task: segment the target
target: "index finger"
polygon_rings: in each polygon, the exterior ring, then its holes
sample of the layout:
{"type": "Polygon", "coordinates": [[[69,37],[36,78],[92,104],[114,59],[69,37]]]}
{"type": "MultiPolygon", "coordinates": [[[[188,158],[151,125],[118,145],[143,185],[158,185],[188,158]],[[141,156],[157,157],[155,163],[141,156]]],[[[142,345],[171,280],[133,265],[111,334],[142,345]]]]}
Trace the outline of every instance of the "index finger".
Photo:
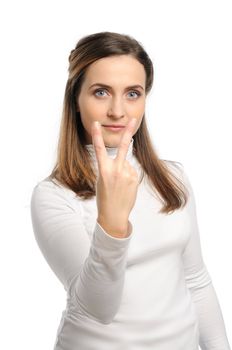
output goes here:
{"type": "Polygon", "coordinates": [[[136,123],[136,118],[132,118],[127,125],[122,137],[118,148],[118,152],[116,158],[115,158],[118,163],[122,163],[126,158],[126,157],[131,140],[133,133],[135,129],[136,123]]]}
{"type": "Polygon", "coordinates": [[[96,157],[99,167],[100,168],[102,164],[106,161],[108,155],[107,154],[107,153],[102,135],[101,127],[99,122],[94,121],[92,124],[92,128],[91,130],[92,136],[93,146],[96,156],[96,157]]]}

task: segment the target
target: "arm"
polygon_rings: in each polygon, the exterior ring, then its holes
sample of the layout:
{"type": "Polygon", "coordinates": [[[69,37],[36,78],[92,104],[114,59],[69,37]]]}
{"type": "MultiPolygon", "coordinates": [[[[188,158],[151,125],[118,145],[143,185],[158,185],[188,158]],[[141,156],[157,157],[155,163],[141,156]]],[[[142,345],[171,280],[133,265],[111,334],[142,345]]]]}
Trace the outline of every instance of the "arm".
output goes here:
{"type": "MultiPolygon", "coordinates": [[[[34,189],[31,198],[31,216],[34,234],[37,242],[47,262],[65,288],[76,301],[79,312],[90,318],[105,324],[111,322],[119,307],[123,287],[128,246],[131,238],[131,234],[125,238],[118,238],[110,236],[101,226],[96,220],[96,222],[91,242],[84,227],[80,213],[80,207],[73,205],[72,200],[62,189],[58,189],[53,183],[47,181],[37,185],[34,189]]],[[[130,234],[132,231],[132,226],[130,226],[130,234]]]]}
{"type": "Polygon", "coordinates": [[[189,289],[197,311],[199,323],[200,338],[199,343],[202,350],[230,350],[230,346],[227,337],[223,317],[217,296],[209,273],[203,259],[200,240],[196,209],[195,199],[192,187],[187,175],[182,169],[183,180],[189,191],[189,202],[187,205],[187,209],[189,213],[191,232],[190,238],[183,253],[183,262],[187,285],[189,289]]]}

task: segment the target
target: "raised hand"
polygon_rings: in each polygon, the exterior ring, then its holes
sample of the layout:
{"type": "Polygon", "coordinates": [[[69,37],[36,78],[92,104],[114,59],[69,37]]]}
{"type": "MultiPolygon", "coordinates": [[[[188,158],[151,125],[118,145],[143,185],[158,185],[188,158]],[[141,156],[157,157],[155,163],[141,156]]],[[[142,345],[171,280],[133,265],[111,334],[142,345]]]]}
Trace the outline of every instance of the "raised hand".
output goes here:
{"type": "Polygon", "coordinates": [[[115,237],[127,237],[130,227],[130,223],[128,219],[130,213],[135,203],[139,181],[137,172],[126,159],[126,157],[136,123],[136,119],[132,118],[126,127],[118,147],[118,151],[115,159],[110,158],[107,153],[102,135],[100,124],[92,123],[92,139],[98,165],[98,177],[96,187],[96,199],[98,211],[98,216],[97,220],[99,223],[107,233],[115,237]]]}

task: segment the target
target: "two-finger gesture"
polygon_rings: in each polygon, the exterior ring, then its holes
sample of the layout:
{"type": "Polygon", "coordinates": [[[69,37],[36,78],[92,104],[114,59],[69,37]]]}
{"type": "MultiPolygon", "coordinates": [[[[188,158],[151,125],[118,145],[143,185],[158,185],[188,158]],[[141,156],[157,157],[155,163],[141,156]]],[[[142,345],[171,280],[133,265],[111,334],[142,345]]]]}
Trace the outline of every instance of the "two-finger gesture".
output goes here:
{"type": "Polygon", "coordinates": [[[118,236],[122,236],[127,233],[128,225],[128,217],[134,205],[136,198],[138,186],[138,175],[136,171],[126,159],[127,152],[135,129],[136,121],[134,117],[127,125],[119,143],[117,154],[115,159],[110,158],[107,153],[101,131],[101,126],[93,122],[92,129],[92,135],[93,145],[96,156],[98,167],[98,177],[96,187],[96,198],[98,210],[98,221],[105,230],[110,234],[118,236]]]}

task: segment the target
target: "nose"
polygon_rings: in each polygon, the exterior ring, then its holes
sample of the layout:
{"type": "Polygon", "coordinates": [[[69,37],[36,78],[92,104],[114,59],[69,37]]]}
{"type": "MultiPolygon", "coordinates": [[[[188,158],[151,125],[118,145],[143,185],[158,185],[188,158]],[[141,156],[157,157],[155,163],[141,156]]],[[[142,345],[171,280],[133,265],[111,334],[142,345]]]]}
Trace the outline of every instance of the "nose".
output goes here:
{"type": "Polygon", "coordinates": [[[112,97],[111,103],[110,103],[107,115],[112,117],[119,118],[123,117],[125,115],[124,106],[122,99],[119,97],[114,97],[113,99],[112,97]]]}

